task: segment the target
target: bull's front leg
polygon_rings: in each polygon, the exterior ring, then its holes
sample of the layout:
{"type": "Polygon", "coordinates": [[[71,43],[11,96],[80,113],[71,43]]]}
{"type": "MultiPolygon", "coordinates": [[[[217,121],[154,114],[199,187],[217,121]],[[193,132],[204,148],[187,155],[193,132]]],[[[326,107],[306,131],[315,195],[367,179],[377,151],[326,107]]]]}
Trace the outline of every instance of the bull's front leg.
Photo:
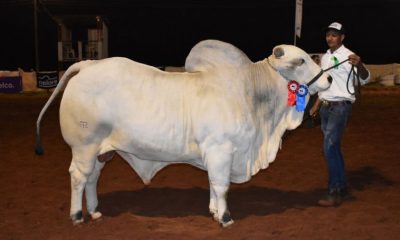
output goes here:
{"type": "Polygon", "coordinates": [[[211,181],[209,182],[210,190],[210,196],[209,207],[209,211],[212,215],[214,220],[218,221],[218,213],[217,202],[217,198],[216,194],[214,190],[211,186],[211,181]]]}
{"type": "Polygon", "coordinates": [[[210,185],[210,210],[214,217],[221,223],[224,228],[234,223],[230,215],[227,205],[227,195],[230,183],[230,176],[232,161],[232,148],[230,143],[216,146],[213,146],[205,152],[205,162],[207,167],[210,185]]]}

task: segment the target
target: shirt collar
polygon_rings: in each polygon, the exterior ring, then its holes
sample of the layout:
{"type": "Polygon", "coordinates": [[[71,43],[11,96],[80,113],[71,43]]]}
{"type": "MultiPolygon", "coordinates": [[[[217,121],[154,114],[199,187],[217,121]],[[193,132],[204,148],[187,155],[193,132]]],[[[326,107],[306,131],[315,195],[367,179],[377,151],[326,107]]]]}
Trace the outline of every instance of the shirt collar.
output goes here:
{"type": "Polygon", "coordinates": [[[342,53],[345,48],[344,44],[343,43],[340,47],[333,52],[331,52],[329,48],[327,51],[327,53],[332,54],[330,55],[337,53],[338,54],[342,53]]]}

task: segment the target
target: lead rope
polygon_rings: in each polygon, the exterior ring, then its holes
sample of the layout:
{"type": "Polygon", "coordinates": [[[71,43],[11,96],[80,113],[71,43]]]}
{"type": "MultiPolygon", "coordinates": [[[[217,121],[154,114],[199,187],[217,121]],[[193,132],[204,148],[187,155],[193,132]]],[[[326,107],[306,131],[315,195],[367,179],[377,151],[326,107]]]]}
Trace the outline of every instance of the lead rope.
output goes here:
{"type": "Polygon", "coordinates": [[[360,96],[360,81],[358,72],[356,72],[354,68],[355,68],[354,65],[353,65],[350,71],[347,81],[346,86],[347,90],[351,95],[355,95],[360,96]],[[353,77],[352,81],[354,89],[354,92],[350,92],[349,85],[350,76],[353,72],[353,77]]]}
{"type": "MultiPolygon", "coordinates": [[[[349,73],[346,84],[346,87],[349,94],[353,95],[357,94],[357,96],[360,96],[361,91],[360,90],[360,81],[358,72],[355,71],[355,68],[353,64],[352,67],[349,73]],[[352,74],[353,72],[353,77],[352,81],[354,88],[354,92],[351,92],[349,88],[349,86],[350,78],[352,74]]],[[[344,63],[350,60],[348,59],[345,60],[328,68],[323,70],[325,72],[331,69],[335,68],[344,63]]]]}

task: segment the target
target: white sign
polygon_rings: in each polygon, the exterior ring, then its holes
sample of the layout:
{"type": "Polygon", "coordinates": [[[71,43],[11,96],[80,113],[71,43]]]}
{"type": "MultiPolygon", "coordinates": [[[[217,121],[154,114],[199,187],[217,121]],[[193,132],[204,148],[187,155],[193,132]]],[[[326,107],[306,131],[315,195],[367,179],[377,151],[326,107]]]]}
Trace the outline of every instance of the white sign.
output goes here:
{"type": "Polygon", "coordinates": [[[296,0],[296,6],[295,23],[295,30],[296,36],[300,38],[301,36],[302,17],[302,10],[303,0],[296,0]]]}

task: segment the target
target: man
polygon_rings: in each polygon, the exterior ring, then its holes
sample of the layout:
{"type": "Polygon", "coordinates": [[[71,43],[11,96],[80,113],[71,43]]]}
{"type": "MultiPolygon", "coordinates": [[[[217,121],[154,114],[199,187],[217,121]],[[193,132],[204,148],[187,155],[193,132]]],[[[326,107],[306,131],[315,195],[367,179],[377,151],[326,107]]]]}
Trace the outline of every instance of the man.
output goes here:
{"type": "Polygon", "coordinates": [[[351,69],[353,65],[359,76],[361,84],[366,84],[369,80],[370,76],[369,72],[362,63],[361,58],[343,45],[343,41],[345,38],[345,33],[342,24],[335,22],[328,26],[325,31],[325,38],[329,48],[323,56],[321,60],[321,68],[326,69],[336,66],[326,72],[333,78],[331,86],[326,90],[318,94],[318,98],[313,106],[310,110],[310,116],[316,116],[318,109],[321,119],[321,127],[324,137],[323,149],[324,153],[324,157],[327,163],[329,179],[328,184],[328,192],[326,196],[318,201],[319,205],[328,207],[333,206],[338,206],[349,197],[345,173],[345,165],[341,149],[341,141],[343,132],[345,128],[355,100],[355,88],[352,79],[351,69]],[[338,65],[340,63],[348,59],[345,63],[338,65]]]}

